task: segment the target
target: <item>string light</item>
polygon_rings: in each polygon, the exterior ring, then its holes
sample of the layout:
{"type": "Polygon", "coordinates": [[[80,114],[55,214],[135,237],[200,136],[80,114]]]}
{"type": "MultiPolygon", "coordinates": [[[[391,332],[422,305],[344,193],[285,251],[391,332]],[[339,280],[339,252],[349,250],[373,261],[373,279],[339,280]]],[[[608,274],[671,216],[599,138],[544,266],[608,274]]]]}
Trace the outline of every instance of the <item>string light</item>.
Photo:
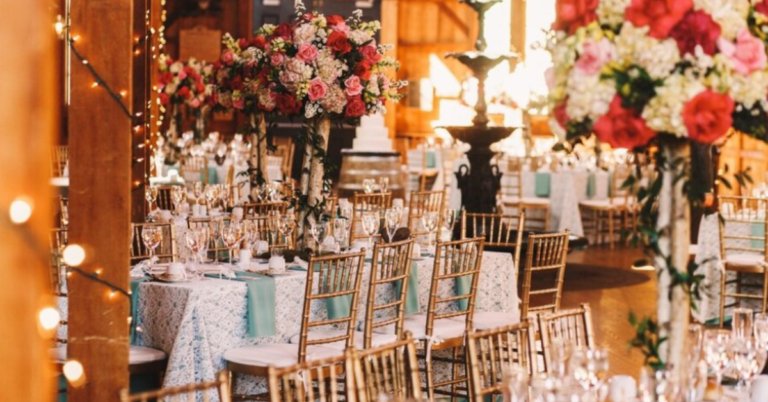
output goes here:
{"type": "Polygon", "coordinates": [[[75,45],[75,41],[80,37],[76,36],[70,39],[69,44],[70,49],[77,59],[80,60],[95,80],[96,81],[92,84],[92,88],[96,88],[98,86],[102,87],[115,101],[121,109],[125,115],[132,119],[131,113],[127,106],[122,101],[122,96],[114,91],[105,81],[97,71],[79,51],[75,45]]]}
{"type": "Polygon", "coordinates": [[[71,267],[75,267],[79,266],[84,262],[86,255],[85,250],[79,245],[75,244],[71,244],[66,246],[62,253],[62,258],[65,264],[71,267]]]}
{"type": "Polygon", "coordinates": [[[62,367],[62,371],[69,384],[76,388],[82,386],[85,382],[85,375],[84,370],[82,365],[79,361],[75,360],[68,360],[62,367]]]}
{"type": "Polygon", "coordinates": [[[11,221],[15,224],[19,225],[24,223],[28,221],[31,216],[32,212],[32,207],[30,201],[25,197],[19,197],[12,202],[9,209],[10,217],[11,221]]]}
{"type": "Polygon", "coordinates": [[[38,314],[38,319],[42,330],[47,333],[52,331],[56,329],[60,322],[60,315],[59,311],[55,308],[50,306],[41,309],[38,314]]]}

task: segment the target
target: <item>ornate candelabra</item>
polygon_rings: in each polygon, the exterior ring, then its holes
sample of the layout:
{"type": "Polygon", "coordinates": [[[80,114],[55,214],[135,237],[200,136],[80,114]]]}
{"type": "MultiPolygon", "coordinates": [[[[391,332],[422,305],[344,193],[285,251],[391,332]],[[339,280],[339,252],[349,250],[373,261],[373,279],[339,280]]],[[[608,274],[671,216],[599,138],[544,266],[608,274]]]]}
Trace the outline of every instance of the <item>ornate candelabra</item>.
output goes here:
{"type": "Polygon", "coordinates": [[[485,13],[494,5],[503,0],[469,0],[463,1],[477,12],[479,27],[478,38],[475,43],[475,51],[449,54],[445,57],[456,59],[470,69],[478,81],[478,96],[475,108],[476,114],[472,121],[473,126],[450,126],[445,128],[453,138],[469,144],[471,147],[467,154],[469,165],[462,165],[456,174],[458,187],[461,191],[463,207],[470,212],[493,212],[496,205],[496,195],[500,188],[500,181],[502,174],[496,166],[491,166],[490,161],[494,155],[489,146],[510,135],[517,127],[488,126],[487,106],[485,98],[485,82],[490,70],[504,61],[514,61],[519,56],[515,53],[491,54],[485,51],[487,46],[484,33],[485,29],[484,21],[485,13]]]}

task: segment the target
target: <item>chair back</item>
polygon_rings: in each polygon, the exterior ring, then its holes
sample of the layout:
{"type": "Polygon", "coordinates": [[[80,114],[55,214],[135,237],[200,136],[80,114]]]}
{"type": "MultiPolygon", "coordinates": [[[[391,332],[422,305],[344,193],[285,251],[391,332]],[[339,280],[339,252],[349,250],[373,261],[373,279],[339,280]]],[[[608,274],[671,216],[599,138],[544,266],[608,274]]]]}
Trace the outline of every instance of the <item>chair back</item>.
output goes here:
{"type": "Polygon", "coordinates": [[[207,252],[207,256],[211,261],[218,262],[220,257],[228,254],[228,249],[224,244],[219,237],[222,229],[230,225],[231,221],[231,217],[194,217],[191,216],[187,218],[188,229],[208,228],[209,232],[209,242],[207,252]]]}
{"type": "Polygon", "coordinates": [[[564,233],[535,235],[531,233],[528,239],[528,247],[524,272],[521,312],[521,317],[527,317],[530,312],[551,312],[559,310],[570,233],[567,229],[564,233]],[[538,278],[535,283],[532,282],[534,272],[538,278]],[[531,296],[536,297],[532,302],[531,296]],[[535,284],[536,288],[531,287],[535,284]]]}
{"type": "Polygon", "coordinates": [[[500,162],[502,163],[506,162],[507,166],[507,170],[502,178],[502,186],[500,189],[502,197],[505,197],[513,199],[517,201],[521,201],[523,196],[523,190],[522,192],[523,182],[522,171],[523,161],[521,158],[511,157],[505,160],[503,158],[500,162]]]}
{"type": "Polygon", "coordinates": [[[753,197],[719,196],[721,224],[720,231],[720,245],[721,257],[724,261],[729,255],[738,254],[758,254],[763,256],[764,261],[768,261],[768,230],[768,220],[767,209],[768,201],[763,198],[753,197]]]}
{"type": "Polygon", "coordinates": [[[479,281],[482,252],[484,248],[484,238],[478,237],[469,239],[437,243],[433,273],[431,283],[426,322],[426,335],[430,338],[433,334],[434,322],[439,319],[450,318],[464,318],[467,328],[471,328],[474,310],[476,292],[479,281]],[[456,279],[470,275],[471,281],[468,293],[452,296],[440,296],[440,287],[454,287],[456,279]],[[467,308],[463,309],[457,304],[465,300],[467,308]]]}
{"type": "Polygon", "coordinates": [[[382,396],[386,396],[396,400],[421,400],[422,394],[416,350],[416,345],[411,335],[408,331],[403,339],[377,348],[367,348],[361,351],[353,351],[353,375],[357,402],[375,402],[381,400],[382,396]]]}
{"type": "MultiPolygon", "coordinates": [[[[364,212],[374,211],[378,211],[382,213],[387,209],[391,207],[391,193],[375,193],[367,194],[355,193],[353,198],[352,209],[352,220],[350,226],[350,230],[349,243],[351,244],[358,239],[367,239],[368,237],[362,230],[362,216],[364,212]]],[[[374,234],[373,238],[380,238],[380,234],[374,234]]]]}
{"type": "Polygon", "coordinates": [[[52,146],[52,177],[60,177],[64,176],[65,169],[68,162],[68,146],[64,145],[59,146],[52,146]]]}
{"type": "Polygon", "coordinates": [[[259,235],[259,240],[267,240],[270,250],[274,247],[286,247],[290,244],[295,246],[297,238],[297,230],[293,230],[289,237],[282,234],[278,230],[273,237],[272,234],[269,230],[268,221],[268,217],[264,215],[260,215],[258,216],[248,216],[243,219],[243,224],[253,224],[259,235]]]}
{"type": "Polygon", "coordinates": [[[507,369],[514,365],[519,365],[527,370],[529,374],[535,373],[534,343],[533,332],[528,322],[524,321],[519,324],[480,331],[469,330],[466,334],[466,361],[468,365],[468,372],[471,400],[482,401],[488,396],[495,395],[501,395],[505,386],[504,377],[507,369]]]}
{"type": "Polygon", "coordinates": [[[230,392],[229,376],[226,371],[222,371],[216,374],[216,380],[198,383],[182,386],[167,388],[130,395],[128,389],[120,390],[120,402],[144,402],[155,401],[178,402],[191,402],[200,400],[207,402],[217,399],[214,397],[218,395],[218,400],[222,402],[231,402],[232,398],[230,392]]]}
{"type": "Polygon", "coordinates": [[[342,400],[349,402],[355,402],[355,393],[349,391],[355,388],[353,375],[342,376],[343,372],[352,373],[353,358],[350,352],[338,356],[326,359],[313,360],[282,368],[269,367],[267,377],[270,402],[338,402],[342,400]],[[340,386],[342,383],[347,394],[345,399],[340,397],[343,392],[340,386]]]}
{"type": "Polygon", "coordinates": [[[516,279],[519,270],[519,263],[521,251],[521,247],[525,225],[525,214],[516,215],[504,214],[470,213],[462,209],[461,224],[461,238],[463,239],[478,236],[485,236],[485,247],[490,247],[509,248],[513,255],[515,274],[516,279]]]}
{"type": "Polygon", "coordinates": [[[428,234],[420,219],[428,212],[434,212],[438,214],[437,230],[439,231],[442,227],[442,213],[444,209],[445,191],[412,191],[410,197],[409,204],[408,227],[414,237],[428,234]]]}
{"type": "Polygon", "coordinates": [[[308,263],[308,268],[299,345],[299,362],[306,362],[307,346],[322,345],[341,341],[346,343],[346,349],[354,347],[354,337],[357,321],[357,309],[359,292],[362,280],[365,251],[360,252],[319,257],[310,256],[308,263]],[[347,317],[327,318],[316,318],[311,316],[312,304],[320,302],[327,303],[331,299],[342,300],[346,297],[349,302],[349,313],[347,317]],[[328,338],[315,338],[309,339],[308,334],[315,327],[332,326],[345,330],[345,334],[328,338]]]}
{"type": "Polygon", "coordinates": [[[389,243],[378,243],[374,244],[372,263],[366,303],[366,314],[364,326],[364,349],[372,348],[372,338],[374,329],[394,324],[395,328],[395,335],[400,339],[402,335],[409,275],[412,267],[412,252],[414,240],[411,238],[405,241],[389,243]],[[380,304],[376,304],[377,294],[387,293],[399,282],[399,291],[395,295],[395,300],[385,300],[380,304]],[[376,292],[382,288],[387,288],[382,292],[376,292]]]}
{"type": "Polygon", "coordinates": [[[152,227],[157,227],[161,229],[162,235],[162,240],[154,252],[154,256],[158,257],[159,262],[174,262],[178,260],[177,244],[173,224],[169,223],[132,223],[132,237],[130,251],[130,261],[131,265],[135,264],[150,257],[150,250],[144,244],[141,236],[143,228],[152,227]]]}
{"type": "Polygon", "coordinates": [[[50,248],[51,252],[50,271],[50,280],[52,292],[55,296],[66,296],[65,288],[66,290],[66,267],[62,258],[62,252],[68,241],[68,234],[67,229],[61,228],[52,229],[50,235],[50,248]]]}
{"type": "Polygon", "coordinates": [[[158,195],[156,201],[156,205],[158,209],[163,210],[173,210],[173,204],[172,200],[171,191],[172,186],[167,185],[165,186],[158,186],[158,195]]]}
{"type": "Polygon", "coordinates": [[[628,187],[623,186],[625,182],[633,173],[633,165],[626,163],[618,163],[613,167],[612,176],[610,183],[610,187],[609,198],[611,205],[624,203],[625,206],[630,203],[635,195],[637,184],[634,184],[628,187]]]}
{"type": "Polygon", "coordinates": [[[280,201],[276,202],[250,203],[245,203],[243,206],[244,211],[244,215],[249,217],[266,215],[270,211],[276,210],[282,215],[286,213],[287,207],[287,203],[280,201]]]}
{"type": "Polygon", "coordinates": [[[595,345],[590,308],[588,304],[583,304],[578,308],[558,311],[556,312],[538,314],[538,327],[541,339],[543,360],[544,367],[542,367],[543,372],[549,371],[553,366],[553,348],[558,347],[557,343],[562,343],[566,342],[581,348],[593,348],[597,345],[595,345]]]}

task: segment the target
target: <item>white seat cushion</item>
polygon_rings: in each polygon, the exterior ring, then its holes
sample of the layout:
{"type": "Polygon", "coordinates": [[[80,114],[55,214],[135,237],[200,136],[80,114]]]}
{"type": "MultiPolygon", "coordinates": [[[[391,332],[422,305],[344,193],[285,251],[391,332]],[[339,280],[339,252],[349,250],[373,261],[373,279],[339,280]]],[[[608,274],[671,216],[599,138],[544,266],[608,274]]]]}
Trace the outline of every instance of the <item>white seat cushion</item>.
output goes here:
{"type": "Polygon", "coordinates": [[[502,204],[516,204],[520,203],[530,205],[540,205],[542,206],[551,204],[549,198],[529,197],[521,197],[508,196],[506,197],[502,197],[502,204]]]}
{"type": "MultiPolygon", "coordinates": [[[[134,365],[153,362],[162,360],[166,358],[166,354],[160,350],[145,347],[131,346],[129,354],[129,365],[134,365]]],[[[63,363],[67,361],[67,345],[61,345],[50,350],[52,359],[58,363],[63,363]]]]}
{"type": "Polygon", "coordinates": [[[503,312],[475,312],[473,319],[473,327],[478,330],[486,330],[520,323],[519,315],[519,311],[515,311],[511,313],[503,312]]]}
{"type": "Polygon", "coordinates": [[[625,204],[625,198],[615,198],[613,199],[606,199],[584,200],[579,202],[580,206],[592,207],[605,208],[613,208],[617,209],[625,207],[625,205],[631,205],[631,201],[625,204]]]}
{"type": "MultiPolygon", "coordinates": [[[[465,323],[456,319],[446,319],[435,320],[433,327],[433,333],[434,337],[444,340],[463,336],[465,329],[465,323]]],[[[406,316],[404,322],[404,331],[410,331],[416,340],[422,340],[426,339],[426,314],[419,313],[406,316]]],[[[376,328],[374,332],[386,334],[394,333],[394,324],[376,328]]]]}
{"type": "MultiPolygon", "coordinates": [[[[320,330],[310,331],[308,334],[308,339],[313,340],[333,338],[345,335],[346,331],[339,329],[328,329],[324,330],[320,330]]],[[[394,326],[391,333],[372,333],[372,346],[374,348],[397,341],[397,337],[394,333],[394,326]]],[[[354,335],[354,346],[359,350],[364,350],[364,332],[360,331],[356,331],[354,335]]],[[[345,341],[339,341],[328,344],[320,345],[319,346],[331,348],[343,351],[346,349],[346,345],[345,341]]],[[[300,333],[290,338],[290,344],[298,344],[300,339],[300,333]]]]}
{"type": "MultiPolygon", "coordinates": [[[[280,367],[287,367],[298,363],[299,347],[295,344],[259,344],[261,345],[248,346],[229,350],[224,353],[224,359],[229,362],[246,365],[261,367],[271,366],[280,367]]],[[[334,357],[340,355],[340,351],[336,349],[318,346],[309,346],[307,349],[307,360],[316,360],[334,357]]]]}
{"type": "Polygon", "coordinates": [[[747,267],[750,266],[760,266],[765,265],[765,261],[764,256],[757,254],[736,254],[727,256],[725,260],[726,265],[739,266],[747,267]]]}

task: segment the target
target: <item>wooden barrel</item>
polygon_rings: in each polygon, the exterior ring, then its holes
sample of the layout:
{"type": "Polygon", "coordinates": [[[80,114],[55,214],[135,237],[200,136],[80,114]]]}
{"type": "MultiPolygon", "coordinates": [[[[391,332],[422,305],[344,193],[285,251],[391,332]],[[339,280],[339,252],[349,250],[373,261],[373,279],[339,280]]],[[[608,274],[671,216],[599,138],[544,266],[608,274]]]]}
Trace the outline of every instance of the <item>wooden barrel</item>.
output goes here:
{"type": "Polygon", "coordinates": [[[383,177],[389,177],[389,190],[394,198],[403,198],[405,193],[401,163],[401,154],[397,152],[375,152],[357,151],[350,149],[345,149],[341,151],[342,161],[338,186],[338,198],[349,198],[356,192],[363,192],[362,180],[367,179],[373,179],[377,181],[383,177]]]}

